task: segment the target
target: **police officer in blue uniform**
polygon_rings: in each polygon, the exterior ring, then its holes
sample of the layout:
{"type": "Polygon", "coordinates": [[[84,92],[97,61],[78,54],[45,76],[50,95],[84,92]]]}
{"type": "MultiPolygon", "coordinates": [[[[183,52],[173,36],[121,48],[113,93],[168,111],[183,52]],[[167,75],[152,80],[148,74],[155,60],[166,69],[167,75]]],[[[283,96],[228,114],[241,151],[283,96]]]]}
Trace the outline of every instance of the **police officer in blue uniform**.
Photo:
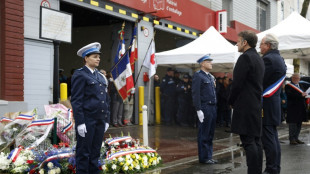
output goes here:
{"type": "Polygon", "coordinates": [[[176,85],[174,77],[174,72],[172,68],[169,68],[168,67],[166,76],[164,77],[160,86],[161,96],[162,115],[162,119],[165,125],[171,125],[175,120],[175,108],[174,108],[176,101],[176,85]]]}
{"type": "Polygon", "coordinates": [[[194,105],[197,112],[198,117],[199,121],[198,126],[198,148],[199,162],[207,164],[214,164],[218,162],[212,158],[213,152],[213,140],[216,123],[216,119],[217,113],[216,104],[217,100],[216,97],[215,84],[215,80],[213,76],[209,72],[212,68],[212,60],[209,55],[205,55],[197,61],[200,65],[201,69],[194,74],[192,85],[192,96],[194,105]]]}
{"type": "Polygon", "coordinates": [[[76,150],[76,170],[77,174],[96,174],[100,172],[98,166],[98,159],[100,155],[100,150],[103,142],[104,132],[108,129],[110,116],[109,107],[109,98],[107,93],[108,81],[96,68],[99,64],[100,60],[100,51],[101,45],[97,42],[85,46],[78,51],[76,54],[84,59],[85,66],[75,71],[72,78],[72,87],[71,91],[72,95],[71,100],[75,122],[76,136],[77,141],[76,150]]]}
{"type": "Polygon", "coordinates": [[[190,111],[191,107],[191,84],[189,81],[189,75],[185,74],[184,76],[183,74],[183,81],[180,81],[177,85],[177,91],[178,95],[177,96],[178,104],[177,119],[178,123],[182,126],[189,126],[192,118],[190,117],[191,115],[190,111]]]}

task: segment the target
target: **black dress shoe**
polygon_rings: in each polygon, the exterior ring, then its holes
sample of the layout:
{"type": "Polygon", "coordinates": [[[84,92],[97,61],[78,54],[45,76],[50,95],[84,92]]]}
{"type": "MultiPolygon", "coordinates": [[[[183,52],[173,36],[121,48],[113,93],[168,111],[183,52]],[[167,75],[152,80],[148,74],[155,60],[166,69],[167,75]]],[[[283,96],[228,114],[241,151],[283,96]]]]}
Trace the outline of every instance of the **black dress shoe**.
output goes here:
{"type": "Polygon", "coordinates": [[[306,144],[304,142],[299,140],[298,138],[296,141],[298,144],[306,144]]]}
{"type": "Polygon", "coordinates": [[[297,145],[299,143],[297,141],[293,140],[291,142],[290,140],[290,145],[297,145]]]}

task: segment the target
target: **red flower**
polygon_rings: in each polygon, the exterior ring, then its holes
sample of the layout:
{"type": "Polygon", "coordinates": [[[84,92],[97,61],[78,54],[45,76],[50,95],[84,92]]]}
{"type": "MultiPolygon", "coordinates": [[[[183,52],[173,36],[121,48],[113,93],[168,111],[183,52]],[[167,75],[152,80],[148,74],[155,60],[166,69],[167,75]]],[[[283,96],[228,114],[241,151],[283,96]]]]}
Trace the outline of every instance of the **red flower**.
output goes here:
{"type": "Polygon", "coordinates": [[[33,160],[27,160],[28,165],[29,164],[31,164],[35,161],[33,160]]]}
{"type": "Polygon", "coordinates": [[[53,146],[54,148],[58,148],[59,146],[55,144],[53,146]]]}
{"type": "Polygon", "coordinates": [[[125,143],[124,148],[127,148],[128,146],[128,144],[126,144],[125,143]]]}

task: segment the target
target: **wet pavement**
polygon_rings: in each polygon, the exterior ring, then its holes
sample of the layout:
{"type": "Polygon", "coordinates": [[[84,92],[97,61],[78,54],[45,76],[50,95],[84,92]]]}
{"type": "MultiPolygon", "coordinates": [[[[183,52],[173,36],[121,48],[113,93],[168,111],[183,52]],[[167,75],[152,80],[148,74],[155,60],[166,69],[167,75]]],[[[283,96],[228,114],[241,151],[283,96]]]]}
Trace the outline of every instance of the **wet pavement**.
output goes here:
{"type": "MultiPolygon", "coordinates": [[[[194,174],[205,173],[224,174],[228,173],[237,174],[246,174],[247,169],[243,149],[239,147],[240,140],[238,135],[227,132],[225,127],[216,128],[214,140],[214,158],[219,160],[219,163],[214,165],[207,165],[198,163],[197,138],[197,128],[174,126],[155,125],[148,128],[149,134],[149,146],[156,149],[163,159],[163,163],[162,166],[147,173],[160,173],[164,174],[181,173],[190,173],[194,174]]],[[[279,137],[281,139],[282,157],[282,174],[297,174],[310,173],[310,125],[307,124],[302,126],[302,133],[300,137],[307,144],[294,146],[289,145],[288,136],[288,125],[284,124],[278,127],[279,137]]],[[[125,136],[129,132],[132,137],[140,139],[140,142],[143,142],[143,137],[142,126],[136,125],[118,128],[110,127],[105,136],[108,137],[110,133],[113,136],[120,136],[122,131],[125,136]]]]}

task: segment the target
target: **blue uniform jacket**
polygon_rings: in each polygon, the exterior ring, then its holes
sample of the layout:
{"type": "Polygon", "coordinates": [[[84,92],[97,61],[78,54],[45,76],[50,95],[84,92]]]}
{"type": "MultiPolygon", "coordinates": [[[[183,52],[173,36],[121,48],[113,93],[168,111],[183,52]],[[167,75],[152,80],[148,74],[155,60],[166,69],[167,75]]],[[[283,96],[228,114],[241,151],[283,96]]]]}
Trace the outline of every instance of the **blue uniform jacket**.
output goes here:
{"type": "Polygon", "coordinates": [[[213,77],[211,80],[204,71],[200,70],[200,71],[195,72],[193,79],[192,86],[192,93],[193,103],[197,111],[207,107],[207,105],[215,105],[216,103],[216,95],[213,77]]]}
{"type": "Polygon", "coordinates": [[[160,84],[160,89],[163,96],[175,97],[176,93],[176,87],[177,83],[176,85],[175,80],[174,78],[167,75],[163,78],[161,85],[160,84]]]}
{"type": "Polygon", "coordinates": [[[71,98],[71,102],[73,110],[73,114],[75,121],[76,125],[79,125],[85,123],[85,117],[91,117],[95,119],[104,119],[106,123],[109,123],[110,118],[109,103],[110,103],[107,88],[108,87],[106,78],[102,77],[104,76],[96,70],[93,75],[88,68],[85,66],[75,71],[72,77],[71,98]]]}

